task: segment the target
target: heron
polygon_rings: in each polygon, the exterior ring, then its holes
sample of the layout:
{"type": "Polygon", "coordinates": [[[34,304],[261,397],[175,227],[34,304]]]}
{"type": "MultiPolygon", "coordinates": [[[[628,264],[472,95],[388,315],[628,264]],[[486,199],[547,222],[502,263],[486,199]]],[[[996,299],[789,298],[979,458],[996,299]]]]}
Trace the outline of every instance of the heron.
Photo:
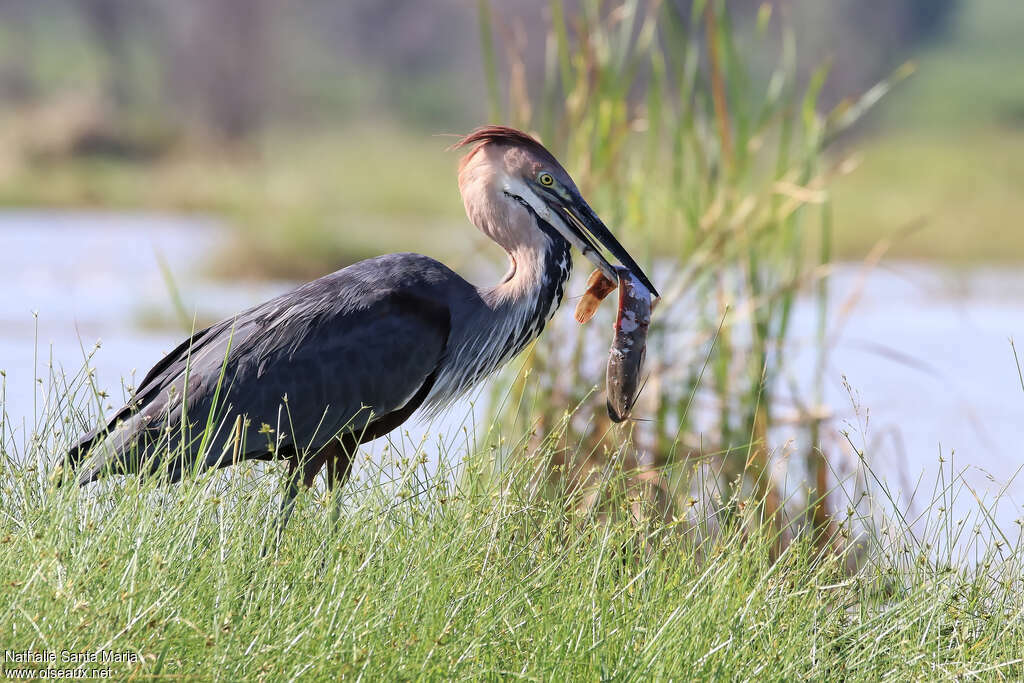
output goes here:
{"type": "Polygon", "coordinates": [[[323,469],[332,495],[347,481],[358,446],[393,431],[418,410],[435,415],[513,358],[538,337],[561,303],[572,265],[573,246],[614,282],[617,271],[602,252],[606,250],[657,295],[648,277],[586,202],[568,172],[536,138],[510,127],[484,126],[461,138],[452,148],[467,149],[458,166],[458,185],[468,219],[507,253],[510,267],[500,282],[491,287],[476,287],[437,260],[415,253],[388,254],[358,262],[196,332],[152,366],[124,406],[71,447],[62,466],[83,486],[107,474],[164,474],[172,483],[193,472],[228,466],[244,460],[286,460],[289,471],[278,524],[279,541],[300,490],[311,487],[323,469]]]}

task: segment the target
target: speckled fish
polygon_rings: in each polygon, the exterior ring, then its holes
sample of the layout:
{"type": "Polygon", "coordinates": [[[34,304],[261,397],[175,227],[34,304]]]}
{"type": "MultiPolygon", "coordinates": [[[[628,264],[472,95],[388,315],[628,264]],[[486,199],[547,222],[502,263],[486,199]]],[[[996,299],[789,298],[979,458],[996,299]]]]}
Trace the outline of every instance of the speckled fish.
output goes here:
{"type": "Polygon", "coordinates": [[[652,294],[627,268],[617,265],[616,270],[619,277],[619,292],[618,309],[614,327],[614,338],[609,352],[606,380],[607,409],[610,419],[617,423],[625,420],[629,415],[637,396],[646,348],[646,338],[651,318],[652,294]]]}

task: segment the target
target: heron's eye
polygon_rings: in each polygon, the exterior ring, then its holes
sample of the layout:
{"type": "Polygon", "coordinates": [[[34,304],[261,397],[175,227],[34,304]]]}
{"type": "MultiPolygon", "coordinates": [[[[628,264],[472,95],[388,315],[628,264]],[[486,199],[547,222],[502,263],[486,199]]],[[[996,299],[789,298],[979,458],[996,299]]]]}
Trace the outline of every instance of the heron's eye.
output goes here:
{"type": "Polygon", "coordinates": [[[538,176],[538,180],[543,186],[547,187],[551,187],[554,183],[553,177],[550,173],[546,172],[541,172],[538,176]]]}

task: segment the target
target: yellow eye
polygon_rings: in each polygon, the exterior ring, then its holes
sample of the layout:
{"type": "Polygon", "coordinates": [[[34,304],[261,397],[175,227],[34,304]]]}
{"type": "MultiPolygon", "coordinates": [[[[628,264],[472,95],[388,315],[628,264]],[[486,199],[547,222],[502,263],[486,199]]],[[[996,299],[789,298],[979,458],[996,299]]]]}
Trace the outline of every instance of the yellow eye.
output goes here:
{"type": "Polygon", "coordinates": [[[539,182],[545,187],[549,187],[554,184],[554,180],[551,174],[547,172],[541,172],[538,177],[539,182]]]}

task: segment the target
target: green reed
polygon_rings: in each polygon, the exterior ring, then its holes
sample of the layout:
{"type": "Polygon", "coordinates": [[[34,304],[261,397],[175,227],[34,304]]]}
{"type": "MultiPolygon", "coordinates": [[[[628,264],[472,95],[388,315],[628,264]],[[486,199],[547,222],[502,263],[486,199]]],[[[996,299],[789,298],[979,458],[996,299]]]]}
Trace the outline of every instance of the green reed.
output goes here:
{"type": "MultiPolygon", "coordinates": [[[[586,329],[578,331],[566,312],[538,343],[516,385],[521,394],[538,387],[512,420],[544,429],[556,422],[567,406],[582,404],[565,442],[586,444],[587,456],[573,465],[583,478],[629,435],[635,444],[628,456],[655,469],[692,462],[711,463],[720,480],[755,489],[779,512],[782,493],[769,470],[779,445],[772,438],[783,417],[780,402],[795,304],[802,297],[813,299],[818,320],[815,389],[784,417],[808,445],[800,456],[813,486],[824,492],[829,476],[824,442],[822,392],[828,306],[827,267],[832,257],[828,183],[837,173],[823,154],[830,143],[884,93],[890,81],[824,114],[818,99],[829,71],[825,65],[801,82],[796,69],[796,39],[766,4],[752,26],[735,27],[726,2],[695,0],[686,12],[680,4],[653,0],[583,1],[571,21],[561,0],[551,0],[545,50],[545,81],[535,94],[504,78],[493,60],[485,60],[493,108],[505,111],[504,121],[536,132],[564,161],[595,208],[648,267],[663,296],[655,312],[648,345],[647,368],[650,374],[634,415],[644,420],[613,429],[603,412],[603,369],[593,361],[603,356],[612,304],[586,329]],[[754,74],[768,59],[775,62],[768,74],[754,74]],[[505,79],[509,82],[507,98],[497,96],[505,79]]],[[[689,490],[687,470],[676,466],[664,474],[684,491],[689,490]]],[[[510,74],[523,71],[513,53],[505,64],[510,74]]],[[[483,45],[492,51],[491,27],[484,25],[483,45]]],[[[825,516],[811,520],[824,531],[825,516]]],[[[569,292],[582,290],[578,280],[569,292]]]]}

